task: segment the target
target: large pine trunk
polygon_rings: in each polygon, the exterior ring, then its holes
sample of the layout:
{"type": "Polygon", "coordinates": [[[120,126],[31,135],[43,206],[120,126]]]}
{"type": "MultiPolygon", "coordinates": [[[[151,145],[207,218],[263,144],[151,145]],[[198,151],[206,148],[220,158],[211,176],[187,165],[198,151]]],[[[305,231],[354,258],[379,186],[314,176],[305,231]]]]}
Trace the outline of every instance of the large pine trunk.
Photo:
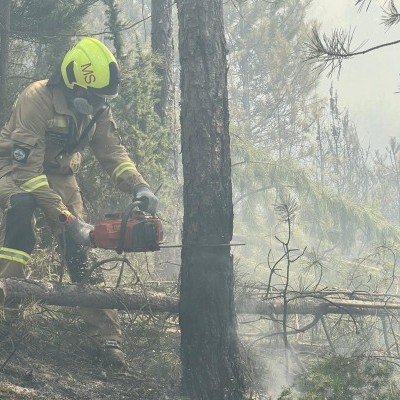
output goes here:
{"type": "Polygon", "coordinates": [[[183,368],[183,381],[191,399],[241,399],[243,395],[243,381],[239,357],[233,289],[233,264],[229,244],[232,238],[233,218],[227,84],[226,44],[224,34],[221,0],[179,0],[178,5],[179,31],[179,47],[181,67],[181,111],[182,147],[184,182],[184,213],[180,303],[181,348],[183,368]]]}

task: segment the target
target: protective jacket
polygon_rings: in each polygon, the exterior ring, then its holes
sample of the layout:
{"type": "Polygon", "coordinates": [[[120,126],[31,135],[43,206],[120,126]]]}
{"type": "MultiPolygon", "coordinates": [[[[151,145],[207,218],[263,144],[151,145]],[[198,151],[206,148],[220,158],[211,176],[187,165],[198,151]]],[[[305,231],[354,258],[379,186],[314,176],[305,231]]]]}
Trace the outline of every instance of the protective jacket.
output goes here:
{"type": "Polygon", "coordinates": [[[10,118],[0,133],[0,179],[5,175],[10,176],[18,187],[24,191],[32,194],[51,224],[56,226],[60,214],[67,210],[60,196],[49,185],[48,177],[56,175],[71,175],[81,159],[79,152],[88,144],[101,165],[105,169],[119,189],[127,193],[132,193],[135,186],[140,185],[148,185],[137,170],[125,149],[121,144],[116,132],[116,126],[109,107],[99,117],[85,140],[79,143],[82,132],[89,123],[91,117],[83,116],[77,117],[68,106],[64,90],[60,85],[48,85],[47,79],[33,83],[20,94],[15,104],[10,118]]]}

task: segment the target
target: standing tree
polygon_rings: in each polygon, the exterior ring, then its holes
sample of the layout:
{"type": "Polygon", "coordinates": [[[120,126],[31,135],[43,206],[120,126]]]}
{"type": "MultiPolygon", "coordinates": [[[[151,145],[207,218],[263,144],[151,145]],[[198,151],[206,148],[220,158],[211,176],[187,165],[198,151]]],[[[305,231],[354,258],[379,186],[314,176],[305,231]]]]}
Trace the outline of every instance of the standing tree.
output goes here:
{"type": "Polygon", "coordinates": [[[121,62],[125,59],[123,52],[123,40],[121,32],[123,25],[120,18],[121,11],[119,6],[116,0],[103,0],[103,3],[107,6],[106,14],[107,16],[106,27],[110,30],[111,34],[110,38],[113,42],[115,50],[115,54],[119,62],[121,62]]]}
{"type": "Polygon", "coordinates": [[[159,56],[156,67],[157,74],[161,81],[160,89],[159,100],[155,107],[156,112],[164,123],[172,107],[171,104],[173,100],[173,60],[174,56],[173,52],[172,29],[172,0],[152,0],[151,5],[151,18],[152,22],[151,39],[152,49],[155,54],[159,56]]]}
{"type": "Polygon", "coordinates": [[[181,340],[181,354],[183,366],[183,382],[191,398],[202,400],[242,399],[244,391],[243,377],[239,358],[233,288],[234,281],[232,260],[229,244],[232,238],[233,220],[230,147],[227,84],[226,46],[222,10],[222,0],[178,0],[178,6],[182,104],[181,115],[183,168],[184,174],[184,211],[180,314],[181,340]]]}
{"type": "Polygon", "coordinates": [[[304,158],[311,149],[310,142],[310,128],[313,122],[312,111],[316,102],[314,91],[316,83],[316,75],[311,71],[311,67],[301,62],[301,45],[306,38],[310,28],[306,15],[310,0],[285,0],[264,2],[250,0],[226,4],[226,23],[228,35],[230,76],[229,89],[231,100],[231,127],[233,146],[237,144],[236,135],[260,148],[264,148],[269,153],[281,159],[288,157],[304,158]]]}

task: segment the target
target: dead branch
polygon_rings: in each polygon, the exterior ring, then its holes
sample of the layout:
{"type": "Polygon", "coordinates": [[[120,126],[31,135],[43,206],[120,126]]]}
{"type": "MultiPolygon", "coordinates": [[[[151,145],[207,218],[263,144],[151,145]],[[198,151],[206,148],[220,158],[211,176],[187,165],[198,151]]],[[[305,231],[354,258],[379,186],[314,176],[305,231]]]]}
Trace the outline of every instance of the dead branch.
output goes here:
{"type": "MultiPolygon", "coordinates": [[[[390,312],[396,312],[400,311],[400,302],[393,302],[366,300],[353,300],[333,299],[313,298],[299,298],[288,302],[286,312],[289,314],[312,315],[343,314],[366,316],[375,316],[386,315],[390,312]]],[[[275,299],[266,301],[242,299],[239,299],[237,305],[238,312],[243,313],[265,315],[280,315],[284,313],[284,303],[283,299],[275,299]]]]}

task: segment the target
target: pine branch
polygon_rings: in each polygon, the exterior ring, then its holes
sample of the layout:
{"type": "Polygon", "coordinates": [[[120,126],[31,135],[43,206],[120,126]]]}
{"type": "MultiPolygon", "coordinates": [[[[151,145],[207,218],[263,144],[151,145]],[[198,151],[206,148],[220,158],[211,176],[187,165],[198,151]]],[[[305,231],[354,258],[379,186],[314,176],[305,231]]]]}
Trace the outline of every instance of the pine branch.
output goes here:
{"type": "Polygon", "coordinates": [[[382,18],[382,23],[388,28],[389,28],[395,25],[400,22],[400,13],[399,13],[397,8],[394,3],[394,0],[391,0],[389,4],[388,9],[384,10],[384,15],[382,18]]]}
{"type": "Polygon", "coordinates": [[[278,204],[274,206],[274,210],[278,215],[281,221],[285,222],[294,221],[299,207],[297,202],[293,197],[289,195],[287,199],[284,200],[282,204],[278,204]]]}
{"type": "Polygon", "coordinates": [[[325,71],[326,69],[330,69],[328,76],[331,76],[336,69],[340,75],[343,59],[349,59],[355,56],[362,55],[386,47],[399,44],[400,40],[384,43],[361,51],[362,44],[351,51],[351,44],[355,30],[345,31],[340,29],[336,29],[331,36],[324,34],[321,36],[316,27],[314,27],[305,45],[305,56],[304,60],[316,63],[317,64],[314,70],[325,71]]]}
{"type": "Polygon", "coordinates": [[[346,31],[341,29],[335,29],[331,36],[324,34],[320,34],[317,27],[313,27],[306,43],[305,60],[317,63],[315,70],[325,71],[326,69],[330,69],[329,76],[336,70],[340,71],[344,59],[352,57],[361,47],[361,45],[354,50],[351,50],[351,45],[355,30],[346,31]]]}
{"type": "MultiPolygon", "coordinates": [[[[71,34],[63,34],[46,32],[40,33],[31,31],[27,31],[18,29],[12,29],[8,31],[10,35],[16,38],[25,39],[29,36],[29,37],[46,38],[69,37],[80,37],[95,36],[99,36],[107,34],[113,34],[113,32],[109,30],[102,31],[98,32],[78,32],[71,34]]],[[[148,16],[131,24],[118,29],[118,32],[122,32],[133,28],[151,18],[151,15],[148,16]]]]}
{"type": "MultiPolygon", "coordinates": [[[[367,11],[368,11],[370,6],[372,2],[372,0],[357,0],[355,4],[357,6],[359,6],[359,12],[363,11],[364,8],[366,12],[367,11]]],[[[384,5],[389,1],[393,1],[391,0],[385,0],[384,5]]]]}
{"type": "Polygon", "coordinates": [[[372,2],[372,0],[357,0],[355,4],[357,6],[359,6],[359,11],[362,11],[363,7],[364,9],[364,6],[367,12],[372,2]]]}

